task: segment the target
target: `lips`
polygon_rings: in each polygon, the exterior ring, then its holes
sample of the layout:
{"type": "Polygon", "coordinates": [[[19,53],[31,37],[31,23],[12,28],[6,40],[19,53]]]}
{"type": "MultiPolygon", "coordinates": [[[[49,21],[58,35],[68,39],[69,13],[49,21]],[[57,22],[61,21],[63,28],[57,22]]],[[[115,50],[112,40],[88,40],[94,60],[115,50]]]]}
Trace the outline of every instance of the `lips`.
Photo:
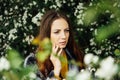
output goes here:
{"type": "Polygon", "coordinates": [[[64,45],[66,44],[66,41],[62,41],[64,42],[59,42],[59,44],[64,45]]]}

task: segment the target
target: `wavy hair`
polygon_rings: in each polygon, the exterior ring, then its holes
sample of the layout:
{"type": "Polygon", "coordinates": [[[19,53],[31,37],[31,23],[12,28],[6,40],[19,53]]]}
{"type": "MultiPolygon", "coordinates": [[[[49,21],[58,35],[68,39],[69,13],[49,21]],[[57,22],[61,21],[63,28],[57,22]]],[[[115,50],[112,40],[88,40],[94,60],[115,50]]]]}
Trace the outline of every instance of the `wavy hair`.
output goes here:
{"type": "MultiPolygon", "coordinates": [[[[51,10],[47,12],[46,13],[43,17],[41,21],[39,36],[39,39],[42,40],[46,38],[50,38],[51,28],[51,26],[54,20],[55,21],[57,19],[62,18],[66,20],[69,26],[69,32],[70,34],[67,45],[66,46],[66,47],[70,52],[73,57],[74,55],[75,60],[78,62],[80,62],[81,66],[80,64],[80,69],[84,68],[84,64],[83,60],[84,56],[82,50],[79,48],[78,47],[75,42],[74,39],[72,31],[72,26],[71,26],[69,18],[64,14],[58,11],[54,10],[51,10]]],[[[51,70],[53,70],[53,66],[49,58],[47,59],[42,63],[39,61],[37,61],[38,66],[40,71],[46,76],[50,73],[51,70]]],[[[40,48],[37,49],[40,50],[40,48]]]]}

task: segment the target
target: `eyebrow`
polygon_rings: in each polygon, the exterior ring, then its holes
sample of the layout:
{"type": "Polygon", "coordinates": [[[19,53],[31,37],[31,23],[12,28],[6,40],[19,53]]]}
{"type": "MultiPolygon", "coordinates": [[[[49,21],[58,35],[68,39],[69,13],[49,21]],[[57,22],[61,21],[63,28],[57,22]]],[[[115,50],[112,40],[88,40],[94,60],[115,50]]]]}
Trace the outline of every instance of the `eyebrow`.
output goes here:
{"type": "MultiPolygon", "coordinates": [[[[52,29],[55,30],[62,30],[58,28],[56,29],[52,29]]],[[[63,30],[69,29],[69,28],[70,27],[66,28],[63,30]]]]}

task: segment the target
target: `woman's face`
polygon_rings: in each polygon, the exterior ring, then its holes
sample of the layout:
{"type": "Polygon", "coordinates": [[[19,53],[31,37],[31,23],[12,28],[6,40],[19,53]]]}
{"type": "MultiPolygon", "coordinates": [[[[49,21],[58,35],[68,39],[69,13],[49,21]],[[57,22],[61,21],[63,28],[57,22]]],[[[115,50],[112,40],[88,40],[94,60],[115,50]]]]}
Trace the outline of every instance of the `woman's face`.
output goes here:
{"type": "Polygon", "coordinates": [[[54,20],[51,26],[50,41],[51,39],[52,44],[58,46],[60,48],[65,48],[68,42],[69,36],[69,26],[66,20],[62,18],[58,18],[60,19],[56,19],[55,22],[54,20]]]}

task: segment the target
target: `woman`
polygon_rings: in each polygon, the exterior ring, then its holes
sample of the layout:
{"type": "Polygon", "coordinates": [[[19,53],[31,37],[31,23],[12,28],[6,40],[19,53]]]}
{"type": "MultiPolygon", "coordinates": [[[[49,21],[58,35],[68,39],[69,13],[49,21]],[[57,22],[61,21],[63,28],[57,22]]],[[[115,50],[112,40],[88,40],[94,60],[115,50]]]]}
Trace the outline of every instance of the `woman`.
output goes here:
{"type": "MultiPolygon", "coordinates": [[[[64,79],[66,76],[66,74],[71,68],[76,67],[80,70],[80,69],[84,68],[83,57],[84,57],[82,51],[79,49],[74,40],[71,27],[69,20],[65,15],[59,12],[54,10],[51,10],[49,11],[44,15],[42,20],[41,23],[39,37],[40,40],[42,40],[46,38],[49,38],[51,40],[52,46],[52,52],[48,58],[44,63],[41,63],[41,62],[37,60],[37,64],[40,72],[40,77],[45,79],[48,77],[53,77],[59,79],[57,80],[62,79],[64,79]],[[68,62],[71,61],[73,60],[80,64],[81,65],[77,66],[71,63],[68,62]],[[60,56],[64,57],[64,61],[62,61],[59,59],[59,55],[60,56]],[[54,56],[57,55],[58,57],[54,56]]],[[[40,49],[41,48],[38,48],[38,52],[40,49]]]]}

